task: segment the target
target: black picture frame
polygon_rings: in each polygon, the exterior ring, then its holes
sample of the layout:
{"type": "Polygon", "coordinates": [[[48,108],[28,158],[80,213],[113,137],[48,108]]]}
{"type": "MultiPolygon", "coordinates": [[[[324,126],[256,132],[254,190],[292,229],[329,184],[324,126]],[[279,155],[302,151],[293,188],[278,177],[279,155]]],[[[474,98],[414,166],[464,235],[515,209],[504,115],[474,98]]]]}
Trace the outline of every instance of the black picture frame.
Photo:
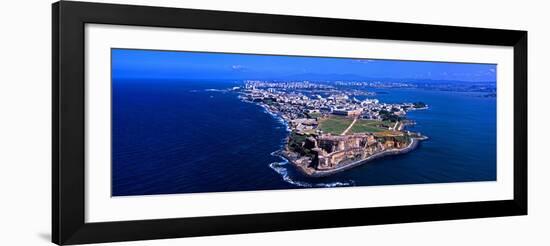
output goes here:
{"type": "Polygon", "coordinates": [[[476,218],[523,215],[527,215],[527,31],[522,31],[386,22],[230,12],[79,2],[63,1],[52,4],[52,10],[52,92],[52,147],[52,241],[59,245],[215,235],[339,227],[476,218]],[[433,42],[506,46],[513,47],[514,97],[514,200],[506,200],[364,208],[256,214],[92,223],[85,223],[85,123],[84,44],[86,23],[93,23],[140,26],[182,28],[305,35],[433,42]]]}

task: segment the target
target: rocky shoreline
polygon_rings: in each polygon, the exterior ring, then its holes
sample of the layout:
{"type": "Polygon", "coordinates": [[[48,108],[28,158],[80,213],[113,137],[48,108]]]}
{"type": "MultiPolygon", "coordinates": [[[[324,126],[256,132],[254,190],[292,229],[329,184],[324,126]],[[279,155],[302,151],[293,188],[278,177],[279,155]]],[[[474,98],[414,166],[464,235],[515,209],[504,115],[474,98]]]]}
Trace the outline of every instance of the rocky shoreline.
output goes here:
{"type": "Polygon", "coordinates": [[[292,164],[301,173],[309,177],[324,177],[347,170],[385,156],[408,153],[417,147],[419,142],[427,138],[417,133],[402,132],[406,125],[415,124],[409,120],[399,121],[407,110],[427,109],[427,105],[420,102],[424,107],[415,109],[417,103],[389,104],[381,104],[376,100],[365,100],[360,104],[356,101],[351,101],[344,97],[332,96],[330,103],[320,96],[313,99],[300,94],[294,94],[246,87],[243,91],[239,91],[241,100],[259,105],[264,111],[283,123],[289,133],[282,148],[272,154],[282,157],[292,164]],[[362,115],[366,111],[367,122],[376,120],[381,123],[374,125],[360,125],[370,133],[360,133],[346,134],[362,115]],[[316,109],[318,114],[324,115],[322,119],[338,126],[344,124],[348,127],[343,131],[319,128],[321,123],[318,117],[311,118],[311,108],[316,109]],[[371,132],[371,127],[376,127],[382,134],[377,136],[371,132]],[[353,118],[352,123],[342,121],[339,117],[353,118]],[[320,113],[320,107],[330,107],[329,112],[320,113]],[[316,163],[312,164],[313,159],[304,155],[315,156],[316,163]],[[367,152],[373,154],[363,159],[357,158],[365,156],[367,152]],[[382,124],[383,119],[390,123],[382,124]],[[371,112],[379,112],[373,116],[371,112]]]}
{"type": "Polygon", "coordinates": [[[412,140],[410,144],[406,147],[401,149],[394,149],[388,150],[374,154],[362,160],[346,163],[329,170],[318,170],[311,168],[306,167],[296,164],[293,157],[289,155],[288,151],[282,150],[274,154],[284,158],[290,162],[294,166],[304,175],[308,177],[312,177],[316,178],[325,177],[348,170],[355,167],[359,166],[380,158],[387,156],[394,155],[405,154],[415,149],[419,145],[420,141],[427,140],[425,136],[421,138],[411,138],[412,140]]]}

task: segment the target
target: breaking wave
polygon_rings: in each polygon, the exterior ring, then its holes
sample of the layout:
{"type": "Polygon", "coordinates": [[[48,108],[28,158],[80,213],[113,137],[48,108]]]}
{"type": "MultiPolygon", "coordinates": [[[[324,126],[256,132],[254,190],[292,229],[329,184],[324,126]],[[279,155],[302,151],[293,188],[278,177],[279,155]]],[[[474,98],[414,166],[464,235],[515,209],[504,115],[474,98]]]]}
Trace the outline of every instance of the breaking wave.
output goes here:
{"type": "Polygon", "coordinates": [[[221,89],[206,89],[203,91],[212,92],[227,92],[227,90],[221,89]]]}
{"type": "Polygon", "coordinates": [[[353,186],[354,184],[355,183],[351,180],[346,182],[341,182],[319,183],[312,183],[303,181],[299,181],[294,179],[289,175],[287,167],[289,165],[287,161],[283,162],[274,162],[269,165],[271,169],[272,169],[281,175],[281,176],[285,182],[301,187],[334,187],[353,186]]]}
{"type": "Polygon", "coordinates": [[[270,154],[274,156],[278,156],[283,159],[285,159],[281,162],[274,162],[268,165],[269,167],[279,174],[280,174],[284,181],[291,184],[301,187],[306,187],[310,188],[315,187],[328,187],[326,188],[334,187],[355,186],[355,181],[351,180],[344,182],[340,182],[318,183],[301,181],[297,180],[290,175],[288,168],[293,168],[290,165],[289,161],[278,155],[277,151],[270,154]]]}
{"type": "MultiPolygon", "coordinates": [[[[269,167],[280,175],[284,181],[290,184],[295,185],[301,187],[306,187],[310,188],[315,187],[328,187],[326,188],[334,187],[355,186],[355,181],[351,180],[344,182],[335,182],[323,183],[300,181],[293,177],[289,172],[289,168],[293,168],[287,159],[277,153],[280,151],[276,151],[271,153],[272,156],[280,157],[284,161],[270,163],[269,167]]],[[[266,106],[257,104],[252,102],[248,102],[258,105],[262,108],[264,113],[271,115],[274,119],[284,126],[286,131],[290,134],[291,130],[289,124],[278,114],[270,111],[266,106]]],[[[286,139],[283,139],[280,148],[282,149],[286,143],[286,139]]]]}
{"type": "Polygon", "coordinates": [[[270,115],[278,122],[284,126],[286,131],[289,132],[291,132],[290,126],[288,124],[284,119],[277,114],[270,111],[265,107],[264,106],[260,106],[262,107],[264,112],[270,115]]]}

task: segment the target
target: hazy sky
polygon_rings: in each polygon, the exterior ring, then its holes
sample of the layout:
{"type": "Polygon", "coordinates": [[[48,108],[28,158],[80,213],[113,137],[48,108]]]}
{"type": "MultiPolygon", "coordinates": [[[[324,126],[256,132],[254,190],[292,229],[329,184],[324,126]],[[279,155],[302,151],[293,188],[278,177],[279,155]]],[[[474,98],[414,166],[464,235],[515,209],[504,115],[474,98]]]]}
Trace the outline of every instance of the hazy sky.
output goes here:
{"type": "Polygon", "coordinates": [[[302,79],[353,80],[364,78],[426,79],[438,80],[483,81],[496,81],[496,65],[490,64],[477,64],[430,62],[383,60],[344,58],[327,58],[288,56],[254,55],[216,53],[159,51],[136,50],[112,49],[112,66],[113,78],[158,78],[183,79],[302,79]]]}

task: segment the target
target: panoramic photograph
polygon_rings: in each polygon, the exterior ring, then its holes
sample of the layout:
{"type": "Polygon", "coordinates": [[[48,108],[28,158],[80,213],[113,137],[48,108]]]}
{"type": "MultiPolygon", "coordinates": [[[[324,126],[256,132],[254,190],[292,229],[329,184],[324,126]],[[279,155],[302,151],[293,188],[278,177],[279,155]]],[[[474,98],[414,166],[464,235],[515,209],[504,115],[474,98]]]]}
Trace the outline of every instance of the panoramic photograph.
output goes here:
{"type": "Polygon", "coordinates": [[[496,74],[497,66],[493,64],[328,57],[126,49],[112,48],[111,52],[112,128],[112,196],[123,196],[321,188],[496,181],[496,74]]]}

